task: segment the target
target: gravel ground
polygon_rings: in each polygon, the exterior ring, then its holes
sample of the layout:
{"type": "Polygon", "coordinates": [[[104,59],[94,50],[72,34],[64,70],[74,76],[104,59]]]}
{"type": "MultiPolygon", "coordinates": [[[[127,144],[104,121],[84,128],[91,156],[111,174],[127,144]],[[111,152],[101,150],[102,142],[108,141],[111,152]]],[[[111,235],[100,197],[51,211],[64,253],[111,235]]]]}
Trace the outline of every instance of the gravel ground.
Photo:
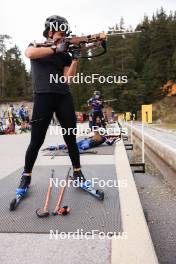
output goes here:
{"type": "MultiPolygon", "coordinates": [[[[167,167],[163,171],[162,168],[158,169],[153,164],[147,156],[145,160],[146,164],[146,174],[134,174],[135,181],[139,194],[144,211],[147,218],[149,228],[159,261],[160,264],[176,264],[176,224],[175,220],[176,214],[176,189],[175,182],[171,183],[171,181],[168,181],[169,175],[166,175],[167,167]],[[165,171],[163,174],[161,172],[165,171]]],[[[141,153],[140,149],[135,145],[133,156],[128,150],[129,159],[134,162],[140,161],[140,157],[141,153]]]]}

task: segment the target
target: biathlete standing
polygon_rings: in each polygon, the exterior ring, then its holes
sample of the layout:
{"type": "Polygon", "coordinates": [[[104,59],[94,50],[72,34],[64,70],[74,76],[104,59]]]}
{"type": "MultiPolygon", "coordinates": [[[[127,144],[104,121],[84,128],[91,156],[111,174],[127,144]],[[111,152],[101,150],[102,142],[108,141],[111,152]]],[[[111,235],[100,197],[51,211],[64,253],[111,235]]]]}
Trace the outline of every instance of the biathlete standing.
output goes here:
{"type": "MultiPolygon", "coordinates": [[[[24,54],[31,60],[31,68],[34,93],[34,101],[31,132],[31,140],[26,152],[24,170],[22,173],[20,184],[16,190],[16,195],[25,195],[30,184],[31,180],[32,170],[40,148],[44,141],[47,130],[54,112],[55,113],[62,127],[68,131],[69,128],[76,128],[76,119],[74,106],[72,96],[69,90],[69,83],[54,83],[50,82],[50,74],[58,74],[60,78],[63,76],[67,78],[75,75],[76,73],[78,61],[80,54],[80,50],[76,48],[73,52],[71,57],[68,52],[61,51],[60,44],[62,39],[70,34],[67,20],[65,18],[55,15],[57,16],[51,16],[45,20],[45,28],[43,34],[47,41],[54,41],[54,44],[50,47],[36,47],[32,44],[29,45],[24,54]],[[64,31],[58,27],[63,24],[67,26],[64,31]]],[[[69,154],[73,167],[73,179],[85,182],[85,178],[82,173],[80,163],[80,156],[77,144],[76,143],[76,136],[72,133],[67,133],[63,136],[68,149],[69,154]]]]}

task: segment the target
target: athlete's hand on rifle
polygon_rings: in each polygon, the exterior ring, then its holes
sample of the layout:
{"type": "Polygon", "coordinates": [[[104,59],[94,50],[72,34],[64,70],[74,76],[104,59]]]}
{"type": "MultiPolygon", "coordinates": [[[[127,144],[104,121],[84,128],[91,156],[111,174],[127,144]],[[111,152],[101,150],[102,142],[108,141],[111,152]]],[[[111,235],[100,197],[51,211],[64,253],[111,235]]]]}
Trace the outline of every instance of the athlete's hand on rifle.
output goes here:
{"type": "Polygon", "coordinates": [[[97,100],[96,102],[100,105],[102,105],[103,101],[102,103],[102,100],[97,100]]]}
{"type": "Polygon", "coordinates": [[[74,60],[78,60],[80,58],[80,54],[81,54],[80,48],[76,48],[71,51],[73,61],[74,60]]]}
{"type": "Polygon", "coordinates": [[[54,53],[58,54],[57,53],[65,52],[66,51],[68,47],[68,43],[64,42],[66,41],[62,41],[56,44],[54,44],[50,47],[53,49],[54,53]]]}

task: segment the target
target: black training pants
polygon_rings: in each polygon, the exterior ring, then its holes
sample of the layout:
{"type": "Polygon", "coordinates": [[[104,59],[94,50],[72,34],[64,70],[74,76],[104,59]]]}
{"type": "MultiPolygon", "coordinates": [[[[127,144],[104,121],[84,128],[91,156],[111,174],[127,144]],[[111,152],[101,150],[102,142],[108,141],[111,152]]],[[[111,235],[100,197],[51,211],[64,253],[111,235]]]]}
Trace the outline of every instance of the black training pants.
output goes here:
{"type": "Polygon", "coordinates": [[[93,122],[92,126],[96,126],[96,121],[97,117],[99,117],[102,125],[105,129],[106,127],[105,121],[104,118],[103,113],[100,109],[100,111],[95,111],[93,114],[93,122]]]}
{"type": "MultiPolygon", "coordinates": [[[[44,141],[46,133],[54,112],[55,112],[58,119],[61,125],[61,127],[66,129],[71,128],[76,128],[76,118],[74,106],[72,97],[70,93],[64,95],[58,94],[44,94],[34,94],[34,103],[32,121],[31,140],[25,156],[25,164],[24,171],[27,173],[31,173],[40,148],[44,141]]],[[[70,130],[70,134],[66,133],[63,137],[68,148],[69,155],[73,166],[78,168],[80,165],[80,160],[79,151],[76,142],[76,136],[70,130]]]]}

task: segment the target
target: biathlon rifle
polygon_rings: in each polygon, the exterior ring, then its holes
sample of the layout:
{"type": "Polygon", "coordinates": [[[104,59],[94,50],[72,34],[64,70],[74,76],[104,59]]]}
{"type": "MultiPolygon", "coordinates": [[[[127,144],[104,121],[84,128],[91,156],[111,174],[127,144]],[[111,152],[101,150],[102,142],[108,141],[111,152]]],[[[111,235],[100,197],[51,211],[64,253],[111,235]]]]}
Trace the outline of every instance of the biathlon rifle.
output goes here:
{"type": "Polygon", "coordinates": [[[113,102],[117,101],[117,99],[110,99],[106,100],[103,100],[104,103],[113,102]]]}
{"type": "MultiPolygon", "coordinates": [[[[80,36],[80,37],[72,35],[73,36],[65,37],[63,38],[61,43],[59,43],[63,52],[68,52],[72,53],[75,49],[79,49],[83,52],[87,50],[87,55],[82,55],[81,58],[89,58],[98,57],[106,53],[107,51],[107,41],[108,37],[119,36],[132,35],[137,33],[141,33],[145,30],[142,29],[141,30],[135,31],[118,31],[112,30],[114,31],[108,31],[108,33],[102,33],[91,35],[84,36],[80,36]],[[91,50],[96,49],[101,47],[101,52],[95,54],[91,54],[91,50]]],[[[53,41],[48,41],[41,43],[37,43],[35,42],[33,43],[34,47],[50,47],[57,44],[53,41]]]]}

